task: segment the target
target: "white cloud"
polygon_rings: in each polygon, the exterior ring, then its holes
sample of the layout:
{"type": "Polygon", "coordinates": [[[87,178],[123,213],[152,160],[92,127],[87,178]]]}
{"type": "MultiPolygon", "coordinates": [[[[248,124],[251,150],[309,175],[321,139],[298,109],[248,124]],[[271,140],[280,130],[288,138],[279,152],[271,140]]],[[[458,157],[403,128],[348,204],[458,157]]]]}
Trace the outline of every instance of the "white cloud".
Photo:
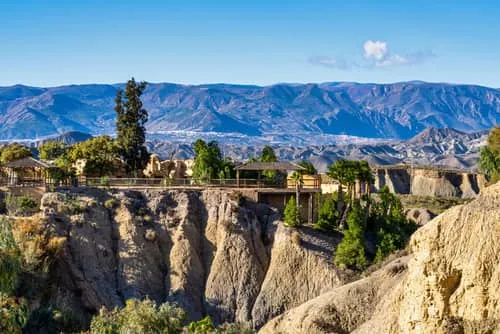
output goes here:
{"type": "Polygon", "coordinates": [[[316,56],[308,58],[311,64],[324,66],[327,67],[340,69],[344,70],[348,70],[358,66],[358,64],[351,62],[352,63],[347,62],[344,58],[338,57],[339,58],[334,57],[324,56],[316,56]]]}
{"type": "Polygon", "coordinates": [[[364,57],[369,60],[371,59],[375,59],[377,61],[382,61],[388,56],[389,52],[388,45],[387,47],[387,42],[369,40],[365,42],[363,46],[364,50],[364,57]]]}
{"type": "Polygon", "coordinates": [[[310,57],[309,62],[315,65],[317,65],[345,70],[349,70],[355,68],[362,68],[366,69],[379,68],[385,68],[404,65],[420,64],[426,61],[427,59],[436,56],[431,52],[427,52],[419,51],[410,53],[403,55],[396,53],[391,53],[387,41],[378,41],[368,40],[363,44],[364,58],[359,61],[353,60],[347,60],[341,57],[320,56],[310,57]]]}

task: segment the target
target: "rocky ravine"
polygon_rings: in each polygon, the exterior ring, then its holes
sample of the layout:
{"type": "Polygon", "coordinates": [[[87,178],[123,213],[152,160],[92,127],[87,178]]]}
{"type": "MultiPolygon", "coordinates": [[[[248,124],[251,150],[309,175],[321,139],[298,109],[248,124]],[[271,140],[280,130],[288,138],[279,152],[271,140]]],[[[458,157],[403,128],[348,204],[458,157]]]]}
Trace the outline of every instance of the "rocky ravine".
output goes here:
{"type": "Polygon", "coordinates": [[[278,222],[279,215],[272,208],[248,202],[244,203],[234,193],[218,190],[196,191],[180,191],[110,192],[86,189],[69,189],[59,193],[47,193],[42,200],[42,209],[49,226],[60,236],[64,236],[68,239],[59,259],[51,271],[52,288],[48,298],[58,307],[71,310],[86,321],[103,305],[110,307],[123,305],[125,300],[133,297],[142,298],[148,296],[158,302],[175,302],[186,310],[190,319],[195,320],[208,314],[217,322],[252,322],[258,328],[276,315],[343,284],[345,280],[331,263],[331,254],[340,237],[327,237],[305,228],[299,232],[284,227],[278,222]]]}
{"type": "Polygon", "coordinates": [[[262,328],[261,333],[450,333],[500,333],[500,183],[485,189],[480,197],[470,203],[450,209],[427,224],[414,234],[410,242],[411,255],[395,260],[366,278],[335,289],[283,314],[272,320],[262,328]]]}

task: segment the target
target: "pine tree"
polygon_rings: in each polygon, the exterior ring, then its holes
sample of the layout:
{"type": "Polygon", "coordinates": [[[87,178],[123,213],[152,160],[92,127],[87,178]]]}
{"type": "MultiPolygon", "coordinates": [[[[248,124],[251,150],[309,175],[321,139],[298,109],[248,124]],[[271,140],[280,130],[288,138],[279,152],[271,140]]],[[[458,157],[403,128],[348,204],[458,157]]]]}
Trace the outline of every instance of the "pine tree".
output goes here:
{"type": "Polygon", "coordinates": [[[148,114],[147,110],[143,108],[142,102],[140,98],[144,91],[147,85],[145,82],[137,83],[133,77],[126,85],[125,92],[120,89],[117,93],[115,102],[116,102],[115,110],[117,114],[116,128],[117,130],[117,140],[120,150],[122,158],[125,163],[125,168],[128,173],[141,174],[149,159],[149,154],[145,146],[145,124],[148,119],[148,114]]]}
{"type": "Polygon", "coordinates": [[[339,215],[336,209],[336,204],[332,197],[327,197],[320,208],[318,220],[314,226],[314,228],[322,231],[329,232],[333,231],[338,225],[339,215]]]}
{"type": "Polygon", "coordinates": [[[284,213],[284,221],[286,226],[292,227],[296,227],[300,226],[301,222],[300,221],[300,215],[296,202],[295,198],[292,196],[288,202],[285,208],[284,213]]]}
{"type": "Polygon", "coordinates": [[[343,267],[352,267],[362,269],[366,267],[368,263],[365,255],[364,240],[365,227],[363,223],[364,219],[364,211],[359,203],[355,203],[352,208],[347,217],[347,224],[348,228],[344,232],[344,237],[342,241],[338,246],[335,253],[334,263],[338,266],[343,267]]]}

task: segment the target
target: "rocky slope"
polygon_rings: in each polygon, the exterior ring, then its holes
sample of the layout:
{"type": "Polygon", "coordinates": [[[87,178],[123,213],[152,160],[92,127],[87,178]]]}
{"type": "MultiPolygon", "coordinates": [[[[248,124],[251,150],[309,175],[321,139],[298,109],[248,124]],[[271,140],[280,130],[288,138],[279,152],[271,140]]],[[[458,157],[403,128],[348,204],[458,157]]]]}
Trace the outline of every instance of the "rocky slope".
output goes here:
{"type": "Polygon", "coordinates": [[[208,314],[217,322],[252,322],[258,327],[277,315],[344,283],[344,278],[331,263],[332,248],[338,241],[338,237],[327,237],[307,229],[298,232],[284,227],[278,221],[279,215],[270,208],[243,200],[234,193],[216,190],[198,191],[153,191],[135,192],[131,191],[110,193],[99,190],[68,189],[61,193],[47,193],[42,200],[42,211],[47,220],[47,227],[55,230],[58,236],[66,237],[67,241],[59,259],[50,273],[53,286],[49,297],[54,305],[78,315],[85,321],[103,305],[108,307],[121,306],[127,298],[148,296],[159,302],[170,301],[182,306],[193,320],[208,314]]]}
{"type": "Polygon", "coordinates": [[[468,333],[499,333],[500,326],[500,182],[485,189],[480,197],[470,203],[452,208],[425,225],[412,236],[409,247],[411,254],[390,263],[368,277],[335,289],[281,315],[271,321],[262,328],[261,333],[468,333]]]}

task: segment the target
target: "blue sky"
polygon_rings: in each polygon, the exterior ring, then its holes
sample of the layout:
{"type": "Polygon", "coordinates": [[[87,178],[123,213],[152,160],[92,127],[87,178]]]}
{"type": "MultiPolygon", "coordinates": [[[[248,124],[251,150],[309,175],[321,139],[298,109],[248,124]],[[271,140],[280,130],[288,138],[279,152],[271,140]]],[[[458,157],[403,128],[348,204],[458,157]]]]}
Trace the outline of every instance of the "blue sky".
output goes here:
{"type": "Polygon", "coordinates": [[[215,82],[265,84],[281,82],[318,82],[333,81],[392,82],[410,80],[469,83],[500,87],[500,4],[493,1],[420,1],[305,1],[300,0],[278,1],[243,0],[221,1],[150,1],[95,1],[4,0],[0,2],[0,85],[22,84],[42,86],[50,86],[74,83],[112,83],[125,81],[131,76],[151,82],[172,82],[194,84],[215,82]]]}

